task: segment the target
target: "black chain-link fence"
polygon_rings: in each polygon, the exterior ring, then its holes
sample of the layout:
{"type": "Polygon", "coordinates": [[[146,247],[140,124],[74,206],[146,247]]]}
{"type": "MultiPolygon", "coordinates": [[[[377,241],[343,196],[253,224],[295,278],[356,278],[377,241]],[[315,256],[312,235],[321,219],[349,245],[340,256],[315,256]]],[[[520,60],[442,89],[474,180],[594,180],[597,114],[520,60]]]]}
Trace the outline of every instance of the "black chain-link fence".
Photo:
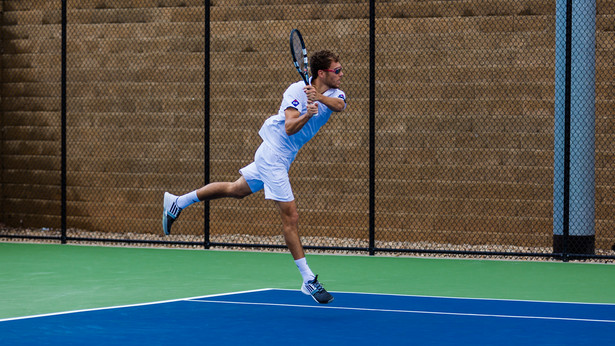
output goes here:
{"type": "Polygon", "coordinates": [[[367,251],[489,254],[615,258],[615,211],[614,141],[615,5],[609,1],[532,0],[384,1],[237,1],[154,0],[134,1],[41,1],[3,0],[2,4],[1,197],[1,237],[194,245],[201,246],[284,247],[279,211],[259,193],[241,200],[227,199],[198,204],[184,210],[170,237],[162,237],[161,224],[163,191],[184,194],[209,182],[236,180],[240,168],[250,163],[260,142],[258,130],[265,119],[278,111],[283,91],[299,78],[291,64],[287,35],[293,27],[301,29],[309,52],[326,48],[339,54],[344,70],[342,86],[348,97],[348,110],[336,115],[298,155],[289,173],[300,213],[300,231],[305,247],[367,251]]]}

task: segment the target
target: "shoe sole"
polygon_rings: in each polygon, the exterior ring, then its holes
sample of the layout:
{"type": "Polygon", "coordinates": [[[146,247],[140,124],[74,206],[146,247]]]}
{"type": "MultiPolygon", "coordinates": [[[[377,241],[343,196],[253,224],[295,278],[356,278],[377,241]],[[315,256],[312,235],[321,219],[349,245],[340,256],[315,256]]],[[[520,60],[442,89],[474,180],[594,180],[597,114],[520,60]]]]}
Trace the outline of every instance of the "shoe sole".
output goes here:
{"type": "Polygon", "coordinates": [[[166,226],[167,224],[167,216],[166,211],[167,210],[163,211],[162,225],[163,229],[163,233],[166,235],[170,235],[170,233],[166,226]]]}
{"type": "Polygon", "coordinates": [[[170,235],[170,231],[167,226],[167,221],[168,216],[166,211],[168,206],[167,205],[167,201],[171,199],[171,194],[167,192],[166,191],[164,195],[163,210],[163,216],[162,221],[163,231],[165,235],[170,235]]]}
{"type": "Polygon", "coordinates": [[[333,297],[329,300],[325,302],[321,302],[316,299],[312,294],[311,296],[314,300],[315,301],[320,304],[327,304],[333,301],[334,299],[333,297]]]}

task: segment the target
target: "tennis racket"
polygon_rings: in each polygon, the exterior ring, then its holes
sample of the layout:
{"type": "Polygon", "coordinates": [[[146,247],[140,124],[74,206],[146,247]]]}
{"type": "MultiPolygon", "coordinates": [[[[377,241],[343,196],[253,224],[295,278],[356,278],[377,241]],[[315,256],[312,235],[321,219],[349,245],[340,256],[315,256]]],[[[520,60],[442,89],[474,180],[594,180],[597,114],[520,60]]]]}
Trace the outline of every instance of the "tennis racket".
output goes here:
{"type": "Polygon", "coordinates": [[[290,34],[290,48],[293,61],[295,67],[301,76],[307,86],[309,84],[308,63],[308,58],[307,51],[301,34],[298,29],[293,29],[290,34]]]}

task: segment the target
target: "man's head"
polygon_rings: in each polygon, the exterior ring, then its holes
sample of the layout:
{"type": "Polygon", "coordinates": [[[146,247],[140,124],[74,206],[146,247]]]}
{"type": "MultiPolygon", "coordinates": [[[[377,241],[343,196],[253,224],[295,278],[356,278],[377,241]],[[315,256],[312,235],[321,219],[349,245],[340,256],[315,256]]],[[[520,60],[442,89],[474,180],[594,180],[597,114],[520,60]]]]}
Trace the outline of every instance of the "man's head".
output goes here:
{"type": "Polygon", "coordinates": [[[339,62],[339,57],[335,54],[326,50],[318,51],[313,54],[310,59],[310,67],[313,80],[320,78],[322,83],[323,82],[331,87],[339,88],[341,77],[343,74],[341,65],[339,62]]]}

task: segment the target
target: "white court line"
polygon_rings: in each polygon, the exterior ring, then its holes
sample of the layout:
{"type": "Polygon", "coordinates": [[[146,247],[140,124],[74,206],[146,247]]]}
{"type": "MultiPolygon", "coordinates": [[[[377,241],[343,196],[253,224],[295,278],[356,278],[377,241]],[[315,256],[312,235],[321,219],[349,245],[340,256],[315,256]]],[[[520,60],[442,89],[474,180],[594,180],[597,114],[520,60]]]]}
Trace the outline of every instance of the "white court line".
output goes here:
{"type": "Polygon", "coordinates": [[[504,315],[492,314],[461,313],[453,312],[424,311],[418,310],[406,310],[384,309],[362,308],[347,307],[325,306],[303,305],[288,304],[266,303],[244,302],[210,300],[204,300],[188,299],[187,301],[202,303],[215,303],[226,304],[249,305],[287,307],[323,309],[346,310],[358,311],[379,312],[405,313],[416,314],[444,315],[459,316],[484,317],[499,318],[526,319],[552,320],[565,321],[586,322],[615,323],[615,320],[586,319],[580,318],[553,317],[543,316],[504,315]]]}
{"type": "MultiPolygon", "coordinates": [[[[330,309],[362,311],[406,313],[423,314],[465,316],[508,318],[556,320],[590,322],[615,323],[615,320],[608,320],[556,317],[526,316],[486,314],[481,314],[463,313],[411,310],[377,309],[347,307],[302,305],[267,303],[239,302],[204,300],[197,300],[200,299],[218,297],[239,294],[276,290],[297,291],[289,289],[282,289],[265,288],[259,289],[224,293],[184,298],[144,303],[76,310],[52,313],[0,319],[0,322],[46,317],[85,312],[144,306],[185,301],[202,303],[205,302],[216,303],[273,306],[289,307],[330,309]]],[[[335,293],[344,293],[374,295],[385,295],[452,299],[515,301],[527,302],[523,300],[491,299],[454,297],[428,296],[407,295],[399,294],[371,293],[347,292],[332,292],[335,293]]],[[[528,302],[565,304],[570,302],[526,301],[528,302]]],[[[611,305],[613,304],[584,303],[573,303],[571,304],[606,305],[611,305]]]]}
{"type": "Polygon", "coordinates": [[[135,304],[124,305],[105,307],[86,309],[68,311],[51,313],[18,317],[10,318],[0,319],[0,322],[12,321],[19,320],[36,318],[54,316],[77,313],[84,312],[99,311],[124,308],[144,306],[160,304],[177,302],[186,301],[193,301],[197,299],[216,297],[231,295],[256,292],[272,290],[271,288],[263,288],[265,289],[260,289],[241,291],[224,293],[201,296],[168,300],[135,304]]]}
{"type": "MultiPolygon", "coordinates": [[[[393,296],[408,297],[427,298],[440,299],[463,300],[492,301],[513,302],[536,303],[559,304],[587,305],[608,306],[615,306],[615,303],[580,302],[570,301],[559,301],[537,300],[514,299],[498,298],[486,298],[466,297],[444,296],[420,295],[399,294],[385,293],[361,292],[339,291],[328,291],[334,293],[354,294],[365,295],[380,295],[393,296]]],[[[297,291],[294,289],[284,289],[274,288],[270,290],[297,291]]]]}

